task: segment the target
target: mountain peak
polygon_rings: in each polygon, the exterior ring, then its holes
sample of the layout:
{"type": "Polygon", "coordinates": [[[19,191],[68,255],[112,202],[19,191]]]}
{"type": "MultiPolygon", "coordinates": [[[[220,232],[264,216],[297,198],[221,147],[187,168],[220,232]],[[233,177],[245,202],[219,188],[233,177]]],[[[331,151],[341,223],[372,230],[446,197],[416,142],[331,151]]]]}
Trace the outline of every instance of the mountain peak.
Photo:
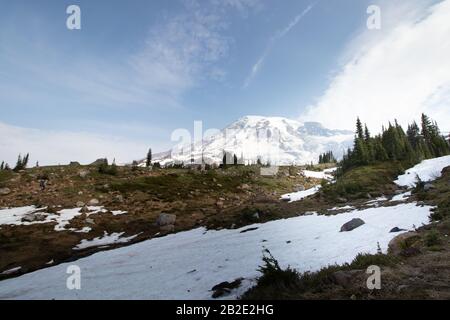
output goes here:
{"type": "Polygon", "coordinates": [[[176,150],[183,150],[179,153],[171,152],[163,159],[155,159],[155,161],[163,160],[162,164],[176,162],[191,163],[192,159],[197,163],[201,163],[202,157],[206,162],[215,163],[221,163],[224,151],[243,157],[246,163],[255,163],[259,158],[263,162],[282,165],[299,164],[305,164],[318,161],[319,155],[330,150],[339,158],[348,147],[352,145],[353,139],[353,133],[348,131],[327,129],[317,122],[302,122],[282,117],[270,117],[254,115],[248,115],[240,118],[216,134],[203,141],[203,145],[196,144],[193,151],[190,146],[177,147],[176,150]]]}

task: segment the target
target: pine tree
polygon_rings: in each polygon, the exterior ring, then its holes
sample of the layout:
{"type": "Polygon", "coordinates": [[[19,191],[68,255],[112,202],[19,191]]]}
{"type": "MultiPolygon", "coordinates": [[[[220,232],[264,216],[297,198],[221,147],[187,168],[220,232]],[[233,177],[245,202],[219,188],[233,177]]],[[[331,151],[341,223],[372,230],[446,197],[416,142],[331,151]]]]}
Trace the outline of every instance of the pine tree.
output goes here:
{"type": "Polygon", "coordinates": [[[365,138],[364,137],[363,127],[361,122],[358,116],[356,124],[356,130],[357,138],[361,139],[365,138]]]}
{"type": "Polygon", "coordinates": [[[365,140],[367,143],[370,139],[370,133],[366,124],[365,123],[364,136],[365,140]]]}
{"type": "Polygon", "coordinates": [[[236,155],[237,154],[234,154],[233,159],[233,164],[236,166],[238,163],[238,159],[236,155]]]}
{"type": "Polygon", "coordinates": [[[4,162],[3,160],[0,166],[0,170],[4,170],[4,165],[5,167],[4,162]]]}
{"type": "Polygon", "coordinates": [[[152,150],[151,147],[148,151],[146,159],[146,167],[150,167],[152,162],[152,150]]]}

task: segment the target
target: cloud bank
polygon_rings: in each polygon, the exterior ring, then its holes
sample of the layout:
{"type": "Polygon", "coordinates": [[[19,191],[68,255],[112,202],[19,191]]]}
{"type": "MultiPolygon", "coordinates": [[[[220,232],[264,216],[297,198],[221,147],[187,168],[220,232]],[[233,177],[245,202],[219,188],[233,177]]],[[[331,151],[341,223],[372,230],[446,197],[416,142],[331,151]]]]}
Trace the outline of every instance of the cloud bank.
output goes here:
{"type": "Polygon", "coordinates": [[[395,118],[403,125],[420,117],[420,113],[425,112],[437,121],[443,131],[450,131],[450,0],[446,0],[432,6],[429,1],[412,1],[397,8],[398,1],[390,2],[381,5],[382,21],[382,30],[365,30],[351,43],[343,56],[345,61],[342,67],[331,79],[329,87],[321,97],[301,115],[301,119],[316,120],[329,127],[352,129],[358,115],[374,131],[380,130],[382,125],[395,118]]]}
{"type": "Polygon", "coordinates": [[[63,164],[67,164],[71,161],[77,161],[83,164],[91,163],[97,159],[106,157],[111,161],[115,158],[117,163],[130,163],[132,160],[142,158],[146,153],[148,146],[147,144],[114,136],[102,135],[85,132],[57,131],[50,131],[13,126],[0,122],[0,135],[2,138],[0,141],[0,162],[4,161],[14,166],[19,153],[30,153],[30,160],[29,165],[34,165],[38,160],[40,165],[63,164]]]}

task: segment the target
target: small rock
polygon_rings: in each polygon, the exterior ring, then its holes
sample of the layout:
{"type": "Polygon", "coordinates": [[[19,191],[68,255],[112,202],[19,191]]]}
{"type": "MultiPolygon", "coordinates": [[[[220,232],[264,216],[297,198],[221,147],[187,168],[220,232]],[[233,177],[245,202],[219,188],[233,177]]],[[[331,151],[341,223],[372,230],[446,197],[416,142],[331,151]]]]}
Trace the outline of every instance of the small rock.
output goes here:
{"type": "Polygon", "coordinates": [[[11,193],[11,190],[8,188],[0,188],[0,195],[7,195],[11,193]]]}
{"type": "Polygon", "coordinates": [[[305,190],[305,189],[304,185],[295,185],[294,188],[294,192],[300,192],[305,190]]]}
{"type": "Polygon", "coordinates": [[[78,173],[78,175],[82,178],[86,178],[90,172],[88,171],[90,170],[82,169],[84,170],[80,170],[78,173]]]}
{"type": "Polygon", "coordinates": [[[89,208],[85,205],[78,211],[81,213],[88,213],[90,212],[89,208]]]}
{"type": "Polygon", "coordinates": [[[86,221],[86,223],[91,224],[95,224],[94,220],[92,218],[88,218],[84,221],[86,221]]]}
{"type": "Polygon", "coordinates": [[[156,222],[158,226],[174,225],[177,217],[175,214],[171,214],[161,213],[158,218],[156,222]]]}
{"type": "Polygon", "coordinates": [[[124,201],[124,200],[123,196],[119,194],[120,195],[116,195],[114,199],[116,202],[123,203],[124,201]]]}
{"type": "Polygon", "coordinates": [[[346,232],[351,231],[366,223],[362,219],[356,218],[355,218],[350,221],[344,224],[341,228],[340,232],[346,232]]]}
{"type": "Polygon", "coordinates": [[[395,227],[391,229],[390,232],[390,233],[394,233],[403,231],[407,231],[405,229],[401,229],[397,227],[395,227]]]}
{"type": "Polygon", "coordinates": [[[85,203],[81,201],[77,201],[79,202],[76,202],[76,207],[80,207],[81,208],[85,206],[85,203]]]}
{"type": "Polygon", "coordinates": [[[254,213],[256,214],[253,214],[253,218],[255,218],[257,220],[261,219],[260,218],[260,216],[258,212],[254,213]]]}
{"type": "Polygon", "coordinates": [[[89,207],[90,206],[97,206],[101,203],[100,202],[98,199],[94,198],[92,199],[88,202],[89,207]]]}
{"type": "Polygon", "coordinates": [[[433,184],[429,183],[426,183],[424,186],[424,191],[428,191],[436,188],[433,184]]]}

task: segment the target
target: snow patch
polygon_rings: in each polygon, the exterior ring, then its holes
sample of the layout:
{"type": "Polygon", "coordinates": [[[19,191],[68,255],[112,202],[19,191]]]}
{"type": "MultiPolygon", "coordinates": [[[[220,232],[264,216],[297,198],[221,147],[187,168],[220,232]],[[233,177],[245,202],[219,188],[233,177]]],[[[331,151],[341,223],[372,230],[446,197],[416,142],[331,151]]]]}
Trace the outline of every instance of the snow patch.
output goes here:
{"type": "Polygon", "coordinates": [[[83,239],[75,248],[74,246],[74,250],[80,250],[93,247],[103,246],[107,246],[113,244],[125,243],[128,242],[136,237],[137,235],[132,236],[128,237],[123,237],[121,236],[125,233],[124,232],[118,233],[113,233],[109,234],[105,231],[103,237],[97,237],[91,240],[87,240],[83,239]]]}
{"type": "Polygon", "coordinates": [[[393,226],[408,230],[429,222],[430,206],[417,206],[413,203],[404,203],[395,206],[374,208],[328,216],[316,214],[252,225],[259,228],[250,232],[240,233],[245,228],[219,231],[200,228],[149,240],[132,245],[108,251],[100,252],[73,262],[65,263],[36,271],[16,278],[2,281],[0,288],[0,299],[211,299],[211,287],[223,281],[230,281],[243,276],[246,280],[240,289],[223,298],[233,299],[250,287],[259,274],[257,270],[261,263],[263,248],[269,249],[284,269],[289,265],[301,272],[317,270],[330,264],[351,262],[358,253],[377,253],[377,242],[383,251],[387,251],[389,241],[399,233],[389,233],[393,226]],[[82,269],[82,290],[67,290],[65,284],[67,277],[66,270],[70,264],[76,264],[82,269]],[[362,218],[365,224],[350,232],[339,232],[342,225],[354,218],[362,218]]]}
{"type": "Polygon", "coordinates": [[[319,185],[312,188],[302,191],[286,194],[282,195],[280,199],[285,201],[292,202],[299,201],[318,192],[320,190],[321,186],[319,185]]]}
{"type": "Polygon", "coordinates": [[[425,160],[413,167],[407,170],[404,174],[399,176],[395,182],[398,186],[413,187],[416,185],[416,176],[419,176],[420,179],[425,182],[435,180],[441,176],[441,172],[445,167],[450,166],[450,156],[446,156],[437,158],[425,160]]]}

